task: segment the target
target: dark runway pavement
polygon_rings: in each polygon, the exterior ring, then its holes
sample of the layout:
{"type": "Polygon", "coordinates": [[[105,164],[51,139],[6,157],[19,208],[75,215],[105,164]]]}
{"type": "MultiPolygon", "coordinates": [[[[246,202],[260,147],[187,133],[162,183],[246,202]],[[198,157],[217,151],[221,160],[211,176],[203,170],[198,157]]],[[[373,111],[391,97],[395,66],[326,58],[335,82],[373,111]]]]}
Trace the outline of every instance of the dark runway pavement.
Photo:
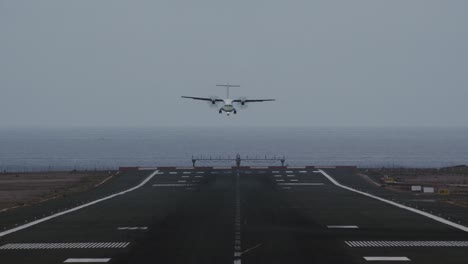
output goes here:
{"type": "MultiPolygon", "coordinates": [[[[468,233],[463,226],[441,219],[435,219],[344,188],[334,184],[333,179],[347,186],[367,188],[366,183],[349,168],[277,168],[207,169],[170,169],[131,171],[125,172],[98,189],[71,197],[52,201],[0,215],[0,263],[159,263],[163,264],[188,263],[200,264],[217,263],[251,264],[302,263],[399,263],[468,263],[468,233]]],[[[460,208],[461,216],[466,209],[460,208]]],[[[379,195],[380,189],[373,193],[379,195]]]]}

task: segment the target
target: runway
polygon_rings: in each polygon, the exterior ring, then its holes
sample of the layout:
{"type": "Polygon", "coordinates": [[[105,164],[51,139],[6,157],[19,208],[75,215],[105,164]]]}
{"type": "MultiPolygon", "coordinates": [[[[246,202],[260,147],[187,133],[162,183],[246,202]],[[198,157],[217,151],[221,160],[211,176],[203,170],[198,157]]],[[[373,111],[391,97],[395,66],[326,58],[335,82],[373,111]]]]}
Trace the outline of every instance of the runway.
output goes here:
{"type": "MultiPolygon", "coordinates": [[[[267,264],[286,263],[436,263],[466,263],[468,258],[468,229],[463,222],[448,219],[433,212],[403,203],[407,196],[390,195],[384,190],[369,185],[356,175],[353,167],[315,167],[293,168],[270,167],[258,168],[241,167],[237,168],[149,168],[122,172],[114,179],[101,187],[88,192],[0,214],[0,263],[202,263],[267,264]]],[[[462,219],[465,215],[464,209],[450,211],[453,216],[462,219]]]]}

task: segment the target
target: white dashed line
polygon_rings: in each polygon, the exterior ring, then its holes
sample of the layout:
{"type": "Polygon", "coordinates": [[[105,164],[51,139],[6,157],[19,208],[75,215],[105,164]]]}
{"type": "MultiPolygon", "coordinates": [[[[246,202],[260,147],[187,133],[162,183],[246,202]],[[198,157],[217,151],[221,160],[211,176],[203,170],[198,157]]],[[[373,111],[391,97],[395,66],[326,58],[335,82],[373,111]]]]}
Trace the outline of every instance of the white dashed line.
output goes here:
{"type": "Polygon", "coordinates": [[[274,181],[279,182],[284,182],[286,180],[281,179],[277,179],[274,181]]]}
{"type": "Polygon", "coordinates": [[[187,175],[183,176],[181,177],[183,178],[189,178],[191,176],[185,176],[187,175]]]}
{"type": "Polygon", "coordinates": [[[117,230],[146,230],[149,228],[147,227],[118,227],[117,230]]]}
{"type": "Polygon", "coordinates": [[[183,187],[192,186],[195,184],[187,184],[189,183],[183,184],[184,183],[177,184],[173,183],[175,184],[154,184],[151,186],[156,187],[183,187]]]}
{"type": "Polygon", "coordinates": [[[177,174],[177,172],[169,172],[169,174],[173,175],[177,174]]]}
{"type": "Polygon", "coordinates": [[[82,205],[74,208],[57,213],[50,216],[45,217],[28,223],[6,231],[0,232],[0,238],[7,235],[27,228],[41,223],[69,213],[77,211],[90,206],[113,198],[133,191],[142,187],[156,175],[160,171],[155,171],[141,182],[137,185],[131,188],[121,192],[102,198],[82,205]]]}
{"type": "Polygon", "coordinates": [[[282,177],[282,175],[274,175],[274,177],[282,177]]]}
{"type": "Polygon", "coordinates": [[[108,258],[70,258],[66,260],[65,259],[64,263],[106,263],[110,261],[112,259],[108,258]]]}
{"type": "Polygon", "coordinates": [[[383,202],[397,207],[403,209],[410,211],[429,218],[439,222],[453,227],[463,231],[468,232],[468,227],[452,222],[441,217],[436,216],[426,212],[397,203],[383,198],[359,191],[341,184],[337,182],[334,178],[329,175],[324,171],[323,170],[319,170],[319,172],[335,185],[339,187],[359,194],[378,200],[383,202]]]}
{"type": "Polygon", "coordinates": [[[355,225],[329,225],[331,226],[327,226],[327,228],[332,229],[358,229],[359,227],[355,225]]]}
{"type": "Polygon", "coordinates": [[[410,261],[410,259],[406,257],[365,257],[363,258],[367,261],[410,261]]]}
{"type": "Polygon", "coordinates": [[[234,259],[233,263],[236,264],[241,264],[242,249],[241,244],[241,208],[240,187],[240,181],[239,176],[240,178],[239,172],[237,172],[236,177],[235,203],[235,211],[234,228],[235,226],[234,232],[235,236],[234,243],[234,259]]]}
{"type": "Polygon", "coordinates": [[[186,183],[188,181],[184,180],[178,180],[178,183],[186,183]]]}
{"type": "Polygon", "coordinates": [[[321,186],[325,184],[321,183],[280,183],[277,185],[293,186],[321,186]]]}
{"type": "Polygon", "coordinates": [[[287,175],[287,177],[295,177],[295,175],[287,175]]]}

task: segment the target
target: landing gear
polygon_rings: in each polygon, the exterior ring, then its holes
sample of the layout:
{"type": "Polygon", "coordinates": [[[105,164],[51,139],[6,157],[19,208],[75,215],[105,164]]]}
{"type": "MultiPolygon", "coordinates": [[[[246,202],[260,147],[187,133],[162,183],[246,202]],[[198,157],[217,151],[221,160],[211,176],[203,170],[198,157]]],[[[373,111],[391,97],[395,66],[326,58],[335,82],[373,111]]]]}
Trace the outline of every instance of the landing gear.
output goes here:
{"type": "Polygon", "coordinates": [[[220,114],[222,114],[222,110],[220,108],[219,113],[220,114]]]}
{"type": "Polygon", "coordinates": [[[237,114],[237,111],[235,110],[232,112],[235,114],[237,114]]]}

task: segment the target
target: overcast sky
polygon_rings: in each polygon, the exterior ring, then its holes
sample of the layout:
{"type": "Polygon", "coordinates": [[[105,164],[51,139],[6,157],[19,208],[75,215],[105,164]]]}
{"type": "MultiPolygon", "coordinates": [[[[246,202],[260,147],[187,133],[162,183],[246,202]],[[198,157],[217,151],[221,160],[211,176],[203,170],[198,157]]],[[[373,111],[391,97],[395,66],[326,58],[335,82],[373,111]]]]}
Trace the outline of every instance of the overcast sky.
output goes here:
{"type": "Polygon", "coordinates": [[[222,0],[94,1],[34,1],[0,0],[0,126],[208,126],[468,126],[468,0],[436,1],[428,0],[348,1],[283,1],[222,0]],[[180,95],[201,96],[225,95],[225,90],[214,85],[226,82],[242,85],[231,92],[232,97],[276,98],[277,102],[253,105],[233,116],[220,115],[203,102],[181,99],[180,95]]]}

